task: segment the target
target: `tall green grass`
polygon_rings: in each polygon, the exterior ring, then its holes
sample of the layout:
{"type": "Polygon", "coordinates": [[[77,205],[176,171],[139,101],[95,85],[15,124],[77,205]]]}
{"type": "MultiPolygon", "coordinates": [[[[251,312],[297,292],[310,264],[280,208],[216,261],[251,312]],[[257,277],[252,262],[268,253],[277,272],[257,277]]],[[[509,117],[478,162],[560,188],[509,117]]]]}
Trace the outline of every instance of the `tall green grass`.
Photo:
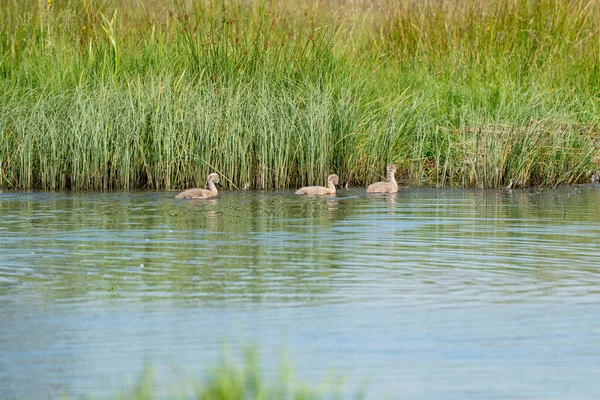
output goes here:
{"type": "Polygon", "coordinates": [[[600,1],[567,1],[468,0],[358,2],[179,0],[173,2],[97,0],[7,1],[0,9],[0,186],[13,188],[76,189],[179,188],[202,185],[208,172],[219,171],[228,187],[283,188],[323,182],[329,172],[337,172],[342,180],[361,186],[379,178],[388,162],[397,163],[404,184],[498,188],[512,180],[527,185],[583,184],[600,166],[600,136],[598,132],[600,96],[600,1]]]}

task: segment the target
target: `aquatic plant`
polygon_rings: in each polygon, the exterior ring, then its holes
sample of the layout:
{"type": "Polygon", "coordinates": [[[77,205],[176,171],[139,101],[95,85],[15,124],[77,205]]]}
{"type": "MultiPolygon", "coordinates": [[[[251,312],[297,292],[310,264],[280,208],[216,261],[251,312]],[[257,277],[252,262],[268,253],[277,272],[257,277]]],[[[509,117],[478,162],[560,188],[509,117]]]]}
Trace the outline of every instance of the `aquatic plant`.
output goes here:
{"type": "Polygon", "coordinates": [[[158,1],[41,1],[7,2],[0,10],[0,186],[13,188],[74,189],[183,188],[201,186],[208,172],[218,171],[225,186],[280,189],[324,182],[329,173],[338,173],[341,181],[361,186],[380,179],[388,162],[397,164],[400,184],[499,188],[518,181],[525,185],[555,185],[587,182],[600,167],[600,137],[598,133],[600,73],[600,3],[593,1],[444,0],[439,2],[399,1],[330,3],[320,2],[178,0],[166,5],[158,1]]]}
{"type": "Polygon", "coordinates": [[[228,400],[275,400],[284,399],[297,400],[340,399],[350,397],[357,400],[364,398],[364,393],[360,391],[352,393],[344,389],[342,384],[323,383],[314,387],[300,383],[295,377],[288,362],[284,362],[275,377],[271,379],[266,377],[260,364],[255,347],[247,347],[244,353],[242,362],[236,362],[230,350],[224,350],[216,367],[209,371],[203,379],[195,380],[183,379],[171,388],[157,386],[152,368],[147,368],[132,389],[124,390],[120,396],[121,399],[149,400],[162,398],[177,399],[228,400]]]}

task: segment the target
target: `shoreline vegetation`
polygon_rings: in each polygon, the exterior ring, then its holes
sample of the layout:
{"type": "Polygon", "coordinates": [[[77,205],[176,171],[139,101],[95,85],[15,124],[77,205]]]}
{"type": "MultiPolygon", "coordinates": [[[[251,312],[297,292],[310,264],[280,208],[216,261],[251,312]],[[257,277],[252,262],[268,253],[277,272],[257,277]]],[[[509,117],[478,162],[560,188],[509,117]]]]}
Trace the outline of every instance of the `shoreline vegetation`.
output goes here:
{"type": "Polygon", "coordinates": [[[588,183],[600,166],[600,1],[558,0],[322,1],[177,0],[172,2],[129,0],[6,0],[0,10],[0,187],[19,189],[69,189],[102,190],[142,188],[168,190],[202,186],[208,172],[219,171],[225,188],[282,189],[323,183],[330,172],[338,174],[342,183],[363,187],[380,179],[388,162],[397,164],[400,185],[500,188],[512,181],[526,186],[588,183]]]}
{"type": "MultiPolygon", "coordinates": [[[[278,400],[282,399],[297,400],[333,400],[350,398],[356,400],[365,399],[367,388],[365,384],[352,383],[346,378],[332,374],[315,384],[307,384],[300,381],[296,376],[289,360],[285,359],[268,373],[261,364],[255,347],[244,348],[242,354],[236,359],[230,349],[222,350],[220,358],[214,367],[208,369],[202,378],[193,378],[183,377],[181,371],[173,369],[174,381],[169,385],[154,372],[152,366],[148,366],[130,389],[122,390],[120,396],[110,398],[146,400],[167,398],[171,399],[236,400],[252,399],[257,400],[278,400]]],[[[101,397],[106,398],[108,393],[103,393],[101,397]]],[[[63,399],[69,399],[67,394],[63,399]]],[[[89,399],[96,398],[90,395],[89,399]]]]}

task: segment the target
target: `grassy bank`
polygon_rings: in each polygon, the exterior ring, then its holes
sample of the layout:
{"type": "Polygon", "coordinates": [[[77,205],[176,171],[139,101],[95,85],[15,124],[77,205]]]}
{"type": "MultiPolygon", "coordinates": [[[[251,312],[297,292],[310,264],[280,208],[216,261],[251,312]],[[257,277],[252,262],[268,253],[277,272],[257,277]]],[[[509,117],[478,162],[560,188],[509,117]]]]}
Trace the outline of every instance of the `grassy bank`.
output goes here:
{"type": "Polygon", "coordinates": [[[7,0],[0,11],[0,186],[15,188],[127,189],[136,188],[172,189],[202,185],[208,172],[220,171],[229,188],[247,185],[255,189],[295,187],[306,183],[323,183],[328,172],[337,172],[342,181],[361,186],[379,178],[387,162],[397,163],[402,184],[496,188],[517,180],[528,186],[588,182],[591,174],[600,168],[600,137],[598,133],[600,97],[600,1],[447,0],[428,2],[414,0],[314,2],[189,0],[167,3],[157,1],[7,0]]]}

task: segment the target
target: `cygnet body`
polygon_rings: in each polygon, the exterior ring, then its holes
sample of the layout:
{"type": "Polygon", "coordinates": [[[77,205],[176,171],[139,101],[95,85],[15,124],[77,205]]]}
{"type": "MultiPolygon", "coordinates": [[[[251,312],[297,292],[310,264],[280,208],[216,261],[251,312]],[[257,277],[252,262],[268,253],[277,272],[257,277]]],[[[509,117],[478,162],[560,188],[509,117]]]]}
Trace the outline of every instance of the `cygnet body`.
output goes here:
{"type": "Polygon", "coordinates": [[[180,193],[175,197],[178,199],[207,199],[217,197],[218,193],[217,189],[215,184],[222,186],[220,182],[220,176],[216,173],[212,173],[207,176],[206,185],[207,189],[194,188],[186,190],[180,193]]]}
{"type": "Polygon", "coordinates": [[[367,193],[396,193],[398,190],[398,185],[395,179],[396,166],[393,164],[388,164],[387,169],[387,180],[383,182],[378,182],[372,184],[367,187],[367,193]]]}
{"type": "Polygon", "coordinates": [[[313,186],[303,187],[297,190],[294,194],[303,195],[331,195],[336,193],[336,186],[339,182],[339,178],[336,174],[332,174],[328,176],[327,187],[319,186],[313,186]]]}

